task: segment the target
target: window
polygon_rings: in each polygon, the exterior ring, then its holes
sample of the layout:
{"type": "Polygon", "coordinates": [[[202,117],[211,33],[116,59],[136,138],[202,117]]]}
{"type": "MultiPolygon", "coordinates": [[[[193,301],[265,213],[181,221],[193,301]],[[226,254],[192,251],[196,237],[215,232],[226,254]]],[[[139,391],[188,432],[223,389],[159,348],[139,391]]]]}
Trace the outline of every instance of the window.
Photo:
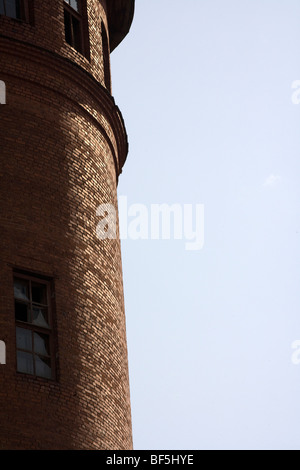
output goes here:
{"type": "Polygon", "coordinates": [[[51,309],[51,282],[37,278],[19,274],[15,274],[14,279],[14,290],[15,310],[16,332],[17,363],[17,371],[26,374],[42,377],[49,379],[54,378],[53,329],[53,321],[51,309]]]}
{"type": "Polygon", "coordinates": [[[84,54],[83,31],[82,10],[81,0],[64,0],[64,14],[65,34],[65,38],[66,42],[82,54],[84,54]]]}
{"type": "Polygon", "coordinates": [[[105,26],[103,22],[101,22],[101,26],[102,48],[103,64],[104,70],[104,79],[105,87],[110,91],[111,91],[111,87],[110,66],[110,55],[108,38],[105,26]]]}
{"type": "Polygon", "coordinates": [[[4,15],[8,17],[20,20],[25,20],[25,9],[24,0],[0,0],[0,15],[4,15]]]}

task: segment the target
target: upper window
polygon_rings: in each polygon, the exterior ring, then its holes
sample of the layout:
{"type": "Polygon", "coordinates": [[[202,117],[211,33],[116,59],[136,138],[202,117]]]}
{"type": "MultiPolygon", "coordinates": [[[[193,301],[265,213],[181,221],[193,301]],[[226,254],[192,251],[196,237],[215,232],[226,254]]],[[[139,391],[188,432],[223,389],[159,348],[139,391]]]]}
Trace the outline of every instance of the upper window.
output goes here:
{"type": "Polygon", "coordinates": [[[111,93],[111,86],[110,65],[110,54],[108,38],[105,26],[103,22],[101,22],[101,26],[102,48],[103,64],[104,72],[104,80],[105,86],[111,93]]]}
{"type": "Polygon", "coordinates": [[[8,17],[20,20],[25,20],[25,9],[24,0],[0,0],[0,15],[4,15],[8,17]]]}
{"type": "Polygon", "coordinates": [[[79,52],[82,54],[85,54],[85,50],[83,36],[83,30],[82,7],[82,0],[64,0],[64,14],[65,34],[65,38],[66,42],[79,52]]]}
{"type": "Polygon", "coordinates": [[[17,274],[14,276],[14,290],[16,331],[17,365],[17,371],[35,376],[43,377],[49,379],[54,378],[54,368],[53,333],[53,321],[51,309],[51,286],[49,281],[45,281],[39,278],[17,274]]]}

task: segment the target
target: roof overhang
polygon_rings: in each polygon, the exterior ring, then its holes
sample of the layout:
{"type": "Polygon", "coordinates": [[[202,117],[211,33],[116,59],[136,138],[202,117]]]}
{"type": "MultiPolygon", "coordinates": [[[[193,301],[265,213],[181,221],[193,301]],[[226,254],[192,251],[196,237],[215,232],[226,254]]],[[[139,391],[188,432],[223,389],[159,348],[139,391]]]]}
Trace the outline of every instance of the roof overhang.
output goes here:
{"type": "Polygon", "coordinates": [[[135,0],[107,0],[109,34],[110,36],[110,50],[111,52],[118,46],[128,33],[130,29],[134,14],[135,0]]]}

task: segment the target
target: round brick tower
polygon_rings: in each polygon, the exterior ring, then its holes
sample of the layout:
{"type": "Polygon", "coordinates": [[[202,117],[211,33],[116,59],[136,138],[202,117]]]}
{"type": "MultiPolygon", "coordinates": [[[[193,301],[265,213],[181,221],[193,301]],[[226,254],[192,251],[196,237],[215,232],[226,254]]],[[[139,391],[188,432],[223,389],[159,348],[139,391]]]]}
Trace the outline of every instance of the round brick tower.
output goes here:
{"type": "Polygon", "coordinates": [[[50,2],[31,0],[0,0],[0,80],[6,85],[6,104],[0,104],[0,337],[6,346],[6,364],[0,365],[0,449],[132,449],[132,439],[127,352],[120,246],[119,237],[100,239],[97,235],[99,220],[97,209],[101,204],[112,204],[117,207],[117,182],[127,155],[128,148],[126,132],[121,114],[111,95],[109,55],[128,33],[133,18],[134,0],[54,0],[50,2]]]}

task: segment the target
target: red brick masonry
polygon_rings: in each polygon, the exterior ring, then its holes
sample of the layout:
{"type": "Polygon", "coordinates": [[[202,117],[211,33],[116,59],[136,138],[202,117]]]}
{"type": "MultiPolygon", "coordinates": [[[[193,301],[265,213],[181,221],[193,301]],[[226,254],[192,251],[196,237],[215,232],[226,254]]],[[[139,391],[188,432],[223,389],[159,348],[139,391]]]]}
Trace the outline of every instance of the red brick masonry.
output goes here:
{"type": "Polygon", "coordinates": [[[103,59],[101,37],[101,20],[108,30],[106,0],[90,0],[86,3],[90,50],[87,59],[64,41],[63,0],[51,0],[51,2],[29,1],[31,24],[0,16],[0,79],[6,83],[7,104],[0,107],[0,339],[6,343],[6,365],[0,365],[0,449],[132,449],[130,401],[121,260],[119,240],[99,240],[96,235],[97,218],[96,209],[102,203],[117,203],[117,179],[127,156],[127,137],[121,115],[104,83],[103,59]],[[14,268],[45,276],[53,281],[53,305],[55,325],[56,375],[55,381],[17,373],[13,281],[14,268]]]}

